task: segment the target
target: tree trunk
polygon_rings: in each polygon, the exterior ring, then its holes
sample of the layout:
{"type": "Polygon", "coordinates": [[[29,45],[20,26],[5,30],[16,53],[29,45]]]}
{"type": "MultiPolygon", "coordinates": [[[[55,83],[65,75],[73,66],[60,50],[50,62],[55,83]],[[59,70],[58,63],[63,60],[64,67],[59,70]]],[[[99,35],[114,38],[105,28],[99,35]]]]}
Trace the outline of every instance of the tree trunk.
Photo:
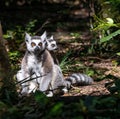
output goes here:
{"type": "Polygon", "coordinates": [[[5,47],[3,36],[1,22],[0,23],[0,88],[2,85],[2,83],[4,79],[8,76],[10,69],[10,65],[8,55],[6,50],[5,47]]]}

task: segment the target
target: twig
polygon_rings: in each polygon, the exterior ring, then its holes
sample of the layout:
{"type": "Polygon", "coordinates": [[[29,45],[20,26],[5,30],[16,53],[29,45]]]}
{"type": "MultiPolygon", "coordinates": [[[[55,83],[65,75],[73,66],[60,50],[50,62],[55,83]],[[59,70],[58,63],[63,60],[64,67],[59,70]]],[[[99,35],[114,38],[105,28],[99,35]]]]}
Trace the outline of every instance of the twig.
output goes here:
{"type": "Polygon", "coordinates": [[[35,78],[30,78],[31,76],[35,74],[32,74],[32,75],[20,81],[18,81],[15,85],[24,83],[38,78],[45,76],[46,74],[40,76],[36,76],[35,78]],[[28,79],[29,77],[30,79],[28,79]],[[26,81],[26,79],[27,79],[27,80],[26,81]]]}
{"type": "Polygon", "coordinates": [[[50,19],[47,19],[38,30],[35,31],[35,35],[36,34],[40,31],[41,31],[43,27],[49,23],[50,23],[50,19]]]}
{"type": "Polygon", "coordinates": [[[80,92],[80,88],[76,87],[72,85],[71,84],[71,88],[76,89],[74,90],[79,90],[80,92]]]}

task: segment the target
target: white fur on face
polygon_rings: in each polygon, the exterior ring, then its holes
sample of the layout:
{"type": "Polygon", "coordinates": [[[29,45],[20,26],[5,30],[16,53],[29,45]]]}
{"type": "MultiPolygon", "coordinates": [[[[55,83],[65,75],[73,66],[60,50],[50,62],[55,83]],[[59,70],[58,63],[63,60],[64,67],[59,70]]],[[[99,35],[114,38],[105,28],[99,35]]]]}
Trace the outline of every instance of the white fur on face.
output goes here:
{"type": "Polygon", "coordinates": [[[54,41],[53,36],[51,36],[51,37],[46,39],[47,43],[47,49],[50,51],[57,49],[57,45],[55,39],[54,41]]]}
{"type": "Polygon", "coordinates": [[[35,39],[32,40],[28,43],[26,43],[28,51],[33,52],[37,49],[41,52],[42,51],[45,49],[45,42],[42,42],[40,39],[36,40],[38,39],[33,40],[35,39]]]}
{"type": "Polygon", "coordinates": [[[45,33],[41,36],[35,36],[31,37],[30,35],[26,33],[25,39],[27,48],[27,50],[31,52],[35,52],[36,48],[38,52],[40,52],[44,50],[46,46],[46,33],[45,33]]]}

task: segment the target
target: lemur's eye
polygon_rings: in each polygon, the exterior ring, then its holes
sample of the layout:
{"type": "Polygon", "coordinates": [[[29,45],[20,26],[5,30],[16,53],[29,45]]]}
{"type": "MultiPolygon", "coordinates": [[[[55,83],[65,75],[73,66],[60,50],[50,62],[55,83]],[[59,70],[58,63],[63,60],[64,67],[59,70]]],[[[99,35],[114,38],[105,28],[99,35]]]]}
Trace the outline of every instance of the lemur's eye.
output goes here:
{"type": "Polygon", "coordinates": [[[52,47],[55,47],[55,44],[51,44],[52,47]]]}
{"type": "Polygon", "coordinates": [[[41,41],[38,45],[41,46],[42,46],[42,45],[41,41]]]}
{"type": "Polygon", "coordinates": [[[36,45],[33,41],[31,44],[32,47],[36,46],[36,45]]]}

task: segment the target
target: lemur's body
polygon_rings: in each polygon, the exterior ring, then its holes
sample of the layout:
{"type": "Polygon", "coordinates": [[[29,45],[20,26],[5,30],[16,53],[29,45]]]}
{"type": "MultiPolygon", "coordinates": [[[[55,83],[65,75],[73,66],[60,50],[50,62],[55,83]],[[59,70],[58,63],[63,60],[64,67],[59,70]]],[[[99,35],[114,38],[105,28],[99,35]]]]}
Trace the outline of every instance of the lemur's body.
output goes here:
{"type": "MultiPolygon", "coordinates": [[[[21,64],[21,70],[18,71],[17,76],[17,80],[20,81],[24,79],[26,80],[31,79],[31,81],[27,81],[27,82],[22,84],[22,89],[21,93],[29,93],[33,91],[39,90],[43,92],[49,91],[48,92],[47,96],[54,96],[52,95],[56,92],[50,90],[58,89],[56,88],[62,87],[62,89],[65,93],[67,90],[67,89],[71,87],[71,84],[79,83],[79,84],[81,83],[87,85],[85,84],[90,84],[93,82],[92,78],[82,74],[74,74],[71,76],[65,79],[64,78],[61,70],[58,64],[55,63],[53,58],[48,50],[54,50],[55,47],[48,47],[50,42],[49,41],[46,37],[46,32],[43,32],[45,33],[41,36],[35,36],[31,37],[30,35],[26,33],[26,37],[25,37],[27,48],[27,50],[21,64]]],[[[55,41],[54,43],[56,43],[55,41]]]]}

